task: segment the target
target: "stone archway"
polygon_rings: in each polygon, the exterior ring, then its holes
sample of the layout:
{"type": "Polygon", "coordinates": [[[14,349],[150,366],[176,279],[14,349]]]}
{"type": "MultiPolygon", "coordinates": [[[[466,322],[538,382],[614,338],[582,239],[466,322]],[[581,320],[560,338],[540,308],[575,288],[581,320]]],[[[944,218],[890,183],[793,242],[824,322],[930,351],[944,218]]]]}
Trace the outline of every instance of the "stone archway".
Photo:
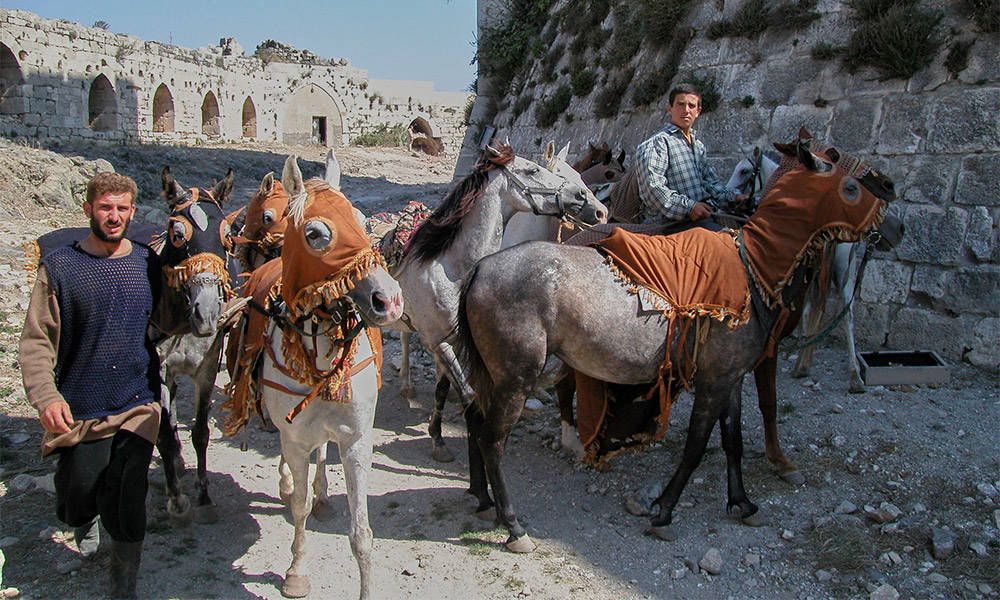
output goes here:
{"type": "Polygon", "coordinates": [[[242,136],[248,138],[257,138],[257,119],[255,106],[249,95],[245,100],[242,110],[242,136]]]}
{"type": "Polygon", "coordinates": [[[343,126],[341,110],[333,97],[324,89],[314,84],[309,84],[298,89],[288,97],[285,106],[282,129],[283,133],[282,142],[289,144],[316,144],[326,146],[338,146],[342,145],[343,126]]]}
{"type": "Polygon", "coordinates": [[[88,123],[90,128],[96,131],[111,131],[116,129],[118,125],[117,99],[114,88],[107,76],[101,74],[94,79],[90,87],[88,102],[88,123]]]}
{"type": "Polygon", "coordinates": [[[26,111],[26,104],[21,87],[25,82],[24,76],[17,59],[11,49],[4,44],[0,44],[0,115],[22,116],[26,111]]]}
{"type": "Polygon", "coordinates": [[[153,100],[153,121],[152,132],[174,132],[174,105],[172,95],[165,83],[161,83],[158,87],[155,92],[153,100]]]}
{"type": "Polygon", "coordinates": [[[210,91],[205,96],[201,107],[202,121],[202,133],[207,136],[216,137],[221,134],[221,127],[219,105],[216,97],[214,93],[210,91]]]}

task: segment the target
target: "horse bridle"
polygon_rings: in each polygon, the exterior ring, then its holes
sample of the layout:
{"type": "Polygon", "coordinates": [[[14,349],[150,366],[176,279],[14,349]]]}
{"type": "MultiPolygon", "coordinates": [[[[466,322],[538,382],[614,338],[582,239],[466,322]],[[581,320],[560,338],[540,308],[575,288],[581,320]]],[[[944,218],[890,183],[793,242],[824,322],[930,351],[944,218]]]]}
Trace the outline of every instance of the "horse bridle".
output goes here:
{"type": "Polygon", "coordinates": [[[752,175],[750,179],[750,189],[747,191],[748,201],[752,204],[754,200],[754,194],[756,193],[757,189],[758,180],[760,180],[760,190],[764,188],[766,182],[762,181],[762,164],[764,155],[761,151],[755,160],[750,156],[744,154],[751,166],[752,171],[752,175]]]}
{"type": "Polygon", "coordinates": [[[518,190],[524,194],[531,209],[533,214],[540,216],[551,216],[563,219],[569,219],[575,222],[579,221],[577,217],[567,212],[566,208],[560,198],[560,194],[565,187],[570,183],[564,177],[562,182],[557,188],[534,186],[529,186],[523,181],[510,169],[504,166],[503,171],[518,190]],[[534,196],[536,194],[544,196],[552,195],[557,208],[557,212],[553,213],[542,211],[534,196]]]}

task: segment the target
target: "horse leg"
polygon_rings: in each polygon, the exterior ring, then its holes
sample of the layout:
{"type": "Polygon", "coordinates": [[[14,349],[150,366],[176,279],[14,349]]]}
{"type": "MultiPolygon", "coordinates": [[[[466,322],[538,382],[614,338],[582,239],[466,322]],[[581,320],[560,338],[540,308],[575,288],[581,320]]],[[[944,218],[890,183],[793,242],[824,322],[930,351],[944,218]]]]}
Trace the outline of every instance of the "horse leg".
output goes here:
{"type": "Polygon", "coordinates": [[[863,259],[863,248],[859,242],[851,245],[850,251],[846,253],[848,266],[845,275],[835,271],[834,275],[843,279],[839,283],[842,300],[847,307],[845,321],[847,351],[847,361],[849,373],[849,393],[865,393],[866,389],[860,373],[860,369],[856,357],[856,352],[854,336],[854,326],[853,297],[856,290],[860,291],[860,286],[855,285],[860,274],[860,266],[863,259]],[[862,256],[858,256],[860,252],[862,256]]]}
{"type": "Polygon", "coordinates": [[[285,491],[289,492],[286,502],[292,514],[294,529],[293,541],[291,547],[292,561],[286,573],[281,590],[282,596],[294,598],[303,597],[309,594],[311,588],[308,575],[300,572],[300,566],[305,555],[306,535],[305,526],[309,511],[307,504],[308,496],[308,470],[309,450],[297,444],[287,442],[283,433],[281,447],[281,461],[278,468],[281,473],[281,498],[286,499],[285,491]],[[291,484],[291,490],[287,490],[289,479],[291,484]]]}
{"type": "Polygon", "coordinates": [[[741,421],[741,407],[742,397],[741,384],[733,387],[729,404],[719,417],[720,431],[723,448],[726,454],[727,462],[727,512],[739,518],[746,524],[753,526],[759,526],[763,525],[758,512],[758,507],[749,500],[745,490],[742,473],[743,443],[741,421]]]}
{"type": "Polygon", "coordinates": [[[323,443],[316,450],[315,472],[313,482],[313,494],[312,515],[321,521],[327,521],[333,518],[334,514],[329,502],[328,495],[328,481],[325,467],[328,449],[328,443],[323,443]]]}
{"type": "Polygon", "coordinates": [[[468,436],[468,445],[470,480],[470,485],[467,492],[475,497],[478,502],[475,513],[477,517],[483,520],[493,521],[495,517],[495,512],[491,510],[495,505],[489,494],[488,485],[483,456],[476,441],[480,430],[484,425],[484,420],[477,406],[473,405],[467,408],[465,412],[468,436]]]}
{"type": "Polygon", "coordinates": [[[433,447],[431,455],[433,459],[439,462],[453,462],[454,456],[446,446],[441,433],[441,427],[442,414],[447,398],[450,387],[450,381],[443,371],[439,369],[439,378],[435,390],[435,402],[431,414],[428,427],[428,433],[431,438],[433,447]]]}
{"type": "Polygon", "coordinates": [[[185,527],[191,522],[191,505],[189,500],[182,492],[180,480],[184,473],[185,468],[181,452],[176,417],[173,413],[174,393],[176,389],[171,380],[171,385],[161,392],[168,398],[168,406],[161,407],[161,419],[156,445],[163,463],[166,484],[167,506],[168,518],[175,527],[185,527]]]}
{"type": "Polygon", "coordinates": [[[209,426],[208,421],[212,393],[219,362],[219,349],[216,348],[224,337],[224,333],[218,333],[217,337],[194,375],[196,399],[196,418],[192,438],[198,460],[196,486],[198,497],[193,519],[200,523],[214,523],[218,521],[218,511],[208,492],[207,459],[207,448],[209,440],[209,426]]]}
{"type": "Polygon", "coordinates": [[[411,400],[415,395],[410,375],[410,345],[411,333],[406,331],[400,332],[401,352],[400,378],[401,382],[400,394],[403,399],[411,400]]]}
{"type": "Polygon", "coordinates": [[[573,371],[564,364],[560,371],[555,384],[555,389],[558,401],[561,423],[561,446],[578,459],[582,459],[586,454],[579,438],[573,408],[573,399],[576,391],[573,371]]]}
{"type": "Polygon", "coordinates": [[[368,486],[372,460],[372,435],[370,427],[366,432],[352,440],[338,441],[338,448],[344,472],[350,515],[350,527],[349,536],[351,548],[359,567],[360,585],[359,599],[366,600],[373,596],[374,584],[371,573],[371,556],[373,545],[373,534],[369,524],[368,507],[368,486]]]}
{"type": "Polygon", "coordinates": [[[502,471],[501,463],[507,436],[520,415],[527,396],[523,391],[495,398],[490,410],[490,414],[483,426],[477,432],[476,441],[482,454],[485,467],[497,504],[496,515],[508,530],[509,536],[504,545],[514,553],[527,553],[533,551],[536,547],[517,519],[502,471]]]}
{"type": "Polygon", "coordinates": [[[762,361],[754,371],[754,375],[758,396],[758,405],[762,416],[765,440],[765,451],[767,459],[777,470],[780,477],[785,481],[793,485],[802,485],[805,479],[794,464],[786,457],[781,448],[777,433],[776,420],[777,411],[776,404],[776,382],[777,360],[776,356],[769,356],[762,361]]]}
{"type": "Polygon", "coordinates": [[[866,393],[866,388],[861,376],[860,369],[856,356],[856,350],[854,336],[854,319],[853,306],[848,308],[845,318],[846,324],[847,361],[848,365],[850,382],[849,387],[849,393],[866,393]]]}

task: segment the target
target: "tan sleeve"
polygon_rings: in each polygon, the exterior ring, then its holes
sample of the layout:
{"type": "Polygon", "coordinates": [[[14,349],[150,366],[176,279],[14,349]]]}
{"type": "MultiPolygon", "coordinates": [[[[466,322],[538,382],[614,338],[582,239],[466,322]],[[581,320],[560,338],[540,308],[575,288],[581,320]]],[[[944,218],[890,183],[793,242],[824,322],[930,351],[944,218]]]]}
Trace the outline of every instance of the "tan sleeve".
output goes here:
{"type": "Polygon", "coordinates": [[[19,344],[19,363],[27,399],[40,413],[53,402],[65,400],[56,388],[54,372],[59,344],[60,317],[58,301],[51,286],[44,264],[39,266],[37,277],[30,298],[26,317],[19,344]]]}

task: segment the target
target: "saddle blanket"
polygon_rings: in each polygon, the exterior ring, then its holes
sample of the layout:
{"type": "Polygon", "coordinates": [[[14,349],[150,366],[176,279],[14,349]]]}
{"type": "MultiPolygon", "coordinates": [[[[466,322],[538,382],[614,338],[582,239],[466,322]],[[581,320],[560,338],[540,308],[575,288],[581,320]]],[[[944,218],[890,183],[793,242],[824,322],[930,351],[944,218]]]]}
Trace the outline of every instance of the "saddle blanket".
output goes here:
{"type": "Polygon", "coordinates": [[[374,214],[367,219],[365,226],[368,237],[373,249],[380,253],[386,261],[387,269],[391,274],[402,259],[410,239],[418,227],[432,214],[430,210],[426,205],[412,200],[400,213],[383,212],[374,214]]]}

